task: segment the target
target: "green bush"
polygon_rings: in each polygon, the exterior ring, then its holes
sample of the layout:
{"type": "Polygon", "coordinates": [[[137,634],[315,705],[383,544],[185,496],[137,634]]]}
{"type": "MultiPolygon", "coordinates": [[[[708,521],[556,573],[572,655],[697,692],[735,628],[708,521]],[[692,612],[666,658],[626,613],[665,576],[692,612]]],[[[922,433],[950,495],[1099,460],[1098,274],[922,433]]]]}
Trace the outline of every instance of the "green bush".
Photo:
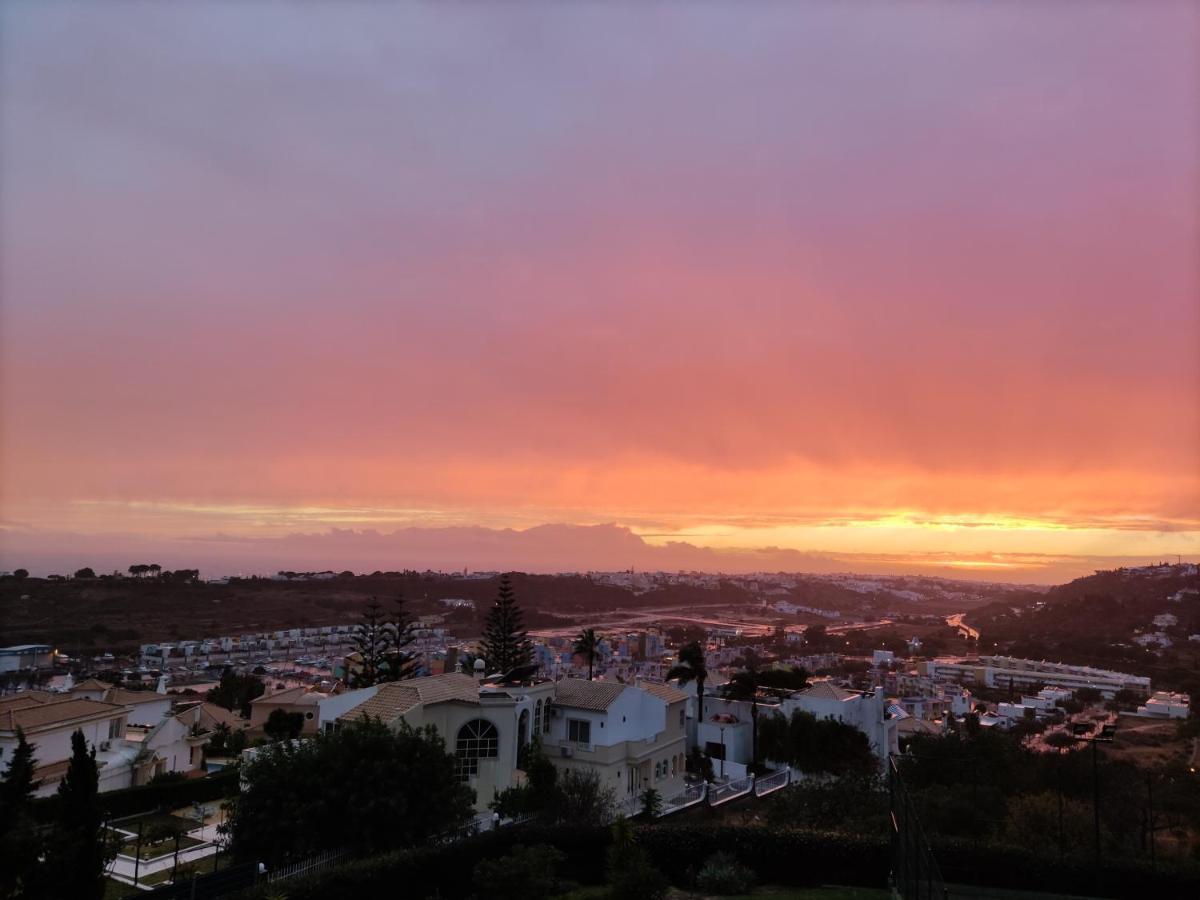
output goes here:
{"type": "Polygon", "coordinates": [[[644,849],[638,844],[634,827],[628,819],[621,817],[611,827],[610,832],[612,844],[608,851],[608,876],[612,900],[662,900],[669,889],[669,883],[663,874],[651,864],[644,849]]]}
{"type": "Polygon", "coordinates": [[[562,891],[564,885],[557,876],[557,869],[566,859],[565,854],[553,847],[543,844],[528,847],[518,844],[507,854],[494,859],[482,859],[476,867],[473,878],[478,897],[494,900],[523,900],[530,897],[546,897],[562,891]]]}
{"type": "Polygon", "coordinates": [[[720,852],[709,858],[699,872],[696,879],[696,887],[707,894],[724,895],[744,894],[751,891],[755,882],[755,874],[753,870],[743,865],[729,853],[720,852]]]}

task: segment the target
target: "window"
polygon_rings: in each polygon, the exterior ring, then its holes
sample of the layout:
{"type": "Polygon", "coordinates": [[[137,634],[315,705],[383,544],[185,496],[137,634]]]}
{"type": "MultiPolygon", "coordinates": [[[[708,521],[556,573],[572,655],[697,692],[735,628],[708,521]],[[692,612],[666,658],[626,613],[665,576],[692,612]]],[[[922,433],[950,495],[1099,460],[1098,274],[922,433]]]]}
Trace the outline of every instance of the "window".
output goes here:
{"type": "Polygon", "coordinates": [[[543,702],[540,698],[535,705],[534,725],[533,730],[535,734],[540,733],[542,729],[543,702]]]}
{"type": "Polygon", "coordinates": [[[569,719],[567,723],[568,727],[568,740],[575,743],[590,743],[590,722],[585,720],[569,719]]]}
{"type": "Polygon", "coordinates": [[[685,726],[685,709],[681,707],[679,711],[679,723],[681,729],[685,726]]]}
{"type": "Polygon", "coordinates": [[[108,736],[109,740],[121,738],[121,728],[123,720],[124,719],[118,718],[109,721],[109,731],[108,736]]]}
{"type": "Polygon", "coordinates": [[[478,774],[478,760],[484,758],[497,758],[499,735],[495,726],[486,720],[476,719],[466,723],[460,728],[457,736],[455,754],[455,772],[460,781],[465,782],[478,774]]]}
{"type": "Polygon", "coordinates": [[[673,756],[671,759],[671,764],[670,768],[671,772],[671,776],[674,777],[677,773],[677,756],[673,756]]]}

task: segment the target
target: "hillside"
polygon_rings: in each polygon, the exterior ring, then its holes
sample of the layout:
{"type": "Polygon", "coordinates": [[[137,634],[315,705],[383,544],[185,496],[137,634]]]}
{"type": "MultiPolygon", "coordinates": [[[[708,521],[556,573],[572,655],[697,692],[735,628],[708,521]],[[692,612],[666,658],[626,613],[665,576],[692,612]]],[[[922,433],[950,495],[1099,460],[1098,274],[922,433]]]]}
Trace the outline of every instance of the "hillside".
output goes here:
{"type": "Polygon", "coordinates": [[[984,652],[998,652],[1032,658],[1096,665],[1149,674],[1162,686],[1179,686],[1200,693],[1200,642],[1190,641],[1188,636],[1200,633],[1200,576],[1195,565],[1184,564],[1103,571],[1039,593],[1019,594],[969,611],[966,621],[981,632],[980,649],[984,652]]]}

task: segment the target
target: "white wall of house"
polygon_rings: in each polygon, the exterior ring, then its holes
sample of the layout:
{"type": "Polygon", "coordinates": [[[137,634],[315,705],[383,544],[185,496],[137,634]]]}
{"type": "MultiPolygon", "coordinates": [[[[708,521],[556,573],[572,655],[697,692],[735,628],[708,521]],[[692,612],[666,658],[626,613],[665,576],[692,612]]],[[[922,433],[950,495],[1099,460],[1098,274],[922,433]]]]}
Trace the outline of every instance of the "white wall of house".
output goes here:
{"type": "Polygon", "coordinates": [[[378,691],[378,685],[331,695],[318,701],[318,728],[324,730],[326,723],[333,723],[338,717],[374,696],[378,691]]]}
{"type": "Polygon", "coordinates": [[[172,698],[166,695],[154,695],[162,698],[155,700],[130,705],[129,723],[136,725],[156,725],[166,716],[170,714],[172,707],[172,698]]]}
{"type": "Polygon", "coordinates": [[[866,734],[873,750],[881,760],[886,760],[889,755],[899,752],[897,722],[887,717],[886,700],[881,690],[857,695],[852,698],[841,700],[816,697],[800,692],[785,699],[780,706],[783,714],[790,718],[792,711],[798,709],[812,714],[820,718],[833,718],[855,727],[866,734]]]}

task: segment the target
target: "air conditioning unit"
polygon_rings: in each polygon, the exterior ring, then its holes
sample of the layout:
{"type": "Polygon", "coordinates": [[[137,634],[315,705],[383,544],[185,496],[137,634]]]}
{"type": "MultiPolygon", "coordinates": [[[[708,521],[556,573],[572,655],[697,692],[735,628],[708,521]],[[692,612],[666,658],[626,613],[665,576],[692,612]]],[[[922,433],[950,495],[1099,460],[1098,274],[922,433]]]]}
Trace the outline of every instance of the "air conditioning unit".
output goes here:
{"type": "Polygon", "coordinates": [[[561,757],[568,758],[573,756],[573,748],[570,746],[561,746],[560,749],[561,757]]]}
{"type": "Polygon", "coordinates": [[[109,750],[111,746],[111,741],[106,740],[100,742],[99,747],[100,751],[104,752],[109,750]]]}

